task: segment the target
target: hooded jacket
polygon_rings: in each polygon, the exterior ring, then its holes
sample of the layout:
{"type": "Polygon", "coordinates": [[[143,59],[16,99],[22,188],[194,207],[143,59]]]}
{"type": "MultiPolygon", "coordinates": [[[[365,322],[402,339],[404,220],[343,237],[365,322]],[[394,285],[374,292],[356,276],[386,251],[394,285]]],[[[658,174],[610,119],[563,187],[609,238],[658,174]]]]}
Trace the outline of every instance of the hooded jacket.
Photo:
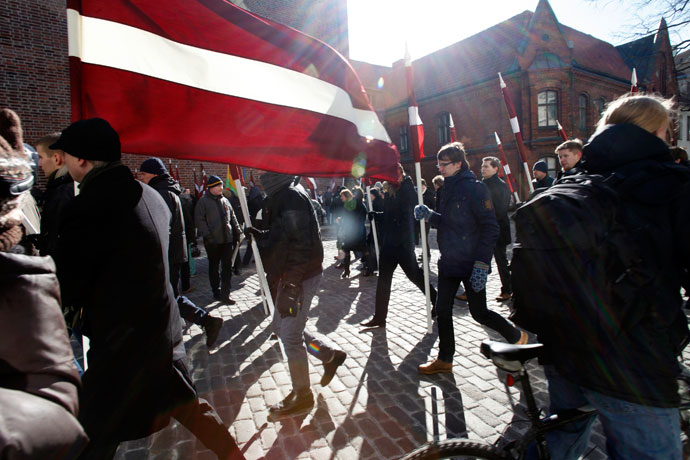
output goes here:
{"type": "Polygon", "coordinates": [[[217,196],[207,192],[201,198],[198,202],[195,209],[195,220],[197,231],[197,235],[201,237],[205,244],[213,244],[215,245],[238,242],[240,235],[240,228],[231,204],[222,194],[217,196]]]}
{"type": "Polygon", "coordinates": [[[681,270],[688,268],[690,259],[690,241],[687,237],[687,230],[690,226],[690,169],[673,163],[667,145],[660,139],[634,124],[610,125],[592,137],[583,152],[582,167],[589,173],[624,178],[643,170],[649,178],[621,197],[622,218],[635,241],[645,265],[652,267],[655,274],[650,286],[632,297],[631,311],[640,312],[617,337],[603,337],[594,330],[590,336],[584,335],[581,340],[604,340],[600,348],[607,352],[584,356],[581,352],[570,350],[567,343],[547,343],[547,355],[562,375],[583,386],[604,394],[639,404],[660,407],[675,407],[679,402],[676,378],[680,371],[677,358],[688,335],[687,318],[681,307],[680,284],[681,270]]]}
{"type": "Polygon", "coordinates": [[[181,264],[188,261],[187,246],[187,241],[185,228],[186,224],[180,199],[180,195],[182,191],[179,185],[169,174],[165,173],[154,177],[149,181],[148,185],[156,190],[161,196],[165,202],[171,214],[170,229],[169,258],[169,264],[174,265],[181,264]]]}

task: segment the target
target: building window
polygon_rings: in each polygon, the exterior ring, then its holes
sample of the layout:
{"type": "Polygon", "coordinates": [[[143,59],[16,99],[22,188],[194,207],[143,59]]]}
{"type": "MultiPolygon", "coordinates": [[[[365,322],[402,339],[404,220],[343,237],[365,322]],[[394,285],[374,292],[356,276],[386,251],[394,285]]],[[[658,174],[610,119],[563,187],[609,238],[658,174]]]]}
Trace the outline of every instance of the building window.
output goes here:
{"type": "Polygon", "coordinates": [[[599,119],[603,113],[605,109],[606,103],[605,99],[603,97],[598,99],[597,98],[596,105],[598,116],[599,119]]]}
{"type": "Polygon", "coordinates": [[[408,126],[402,126],[399,131],[400,135],[400,152],[403,153],[407,153],[409,149],[409,130],[408,126]]]}
{"type": "Polygon", "coordinates": [[[588,98],[585,94],[580,94],[578,100],[578,127],[581,131],[587,129],[587,116],[588,98]]]}
{"type": "Polygon", "coordinates": [[[539,159],[546,162],[548,169],[548,173],[550,177],[556,178],[558,173],[560,170],[560,163],[558,162],[558,158],[552,155],[544,155],[539,159]]]}
{"type": "Polygon", "coordinates": [[[557,118],[558,108],[557,95],[556,91],[543,91],[538,93],[538,127],[553,127],[557,126],[557,118]]]}
{"type": "Polygon", "coordinates": [[[440,115],[438,121],[438,136],[440,145],[444,145],[450,142],[450,113],[445,112],[440,115]]]}

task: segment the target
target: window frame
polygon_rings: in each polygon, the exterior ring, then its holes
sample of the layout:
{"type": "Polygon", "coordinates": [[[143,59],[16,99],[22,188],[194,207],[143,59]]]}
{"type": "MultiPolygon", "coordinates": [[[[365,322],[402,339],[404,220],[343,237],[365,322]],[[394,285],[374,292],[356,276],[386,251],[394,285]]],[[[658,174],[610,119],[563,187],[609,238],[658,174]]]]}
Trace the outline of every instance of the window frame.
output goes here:
{"type": "Polygon", "coordinates": [[[437,133],[438,137],[439,145],[447,145],[450,141],[450,116],[449,112],[443,112],[439,114],[437,122],[437,133]]]}
{"type": "Polygon", "coordinates": [[[400,142],[400,153],[409,153],[409,125],[402,125],[399,130],[400,142]]]}
{"type": "Polygon", "coordinates": [[[557,127],[558,111],[559,106],[558,101],[558,91],[551,89],[545,89],[537,93],[537,126],[540,128],[550,128],[557,127]],[[542,124],[542,109],[544,110],[545,120],[544,124],[542,124]],[[540,102],[540,97],[544,94],[545,102],[540,102]],[[554,95],[554,100],[550,101],[550,95],[554,95]],[[550,112],[552,112],[553,118],[551,120],[550,112]],[[551,111],[550,108],[554,108],[551,111]]]}
{"type": "Polygon", "coordinates": [[[578,97],[578,129],[582,130],[586,130],[588,125],[587,124],[587,118],[588,113],[589,99],[588,95],[584,93],[580,93],[578,97]]]}

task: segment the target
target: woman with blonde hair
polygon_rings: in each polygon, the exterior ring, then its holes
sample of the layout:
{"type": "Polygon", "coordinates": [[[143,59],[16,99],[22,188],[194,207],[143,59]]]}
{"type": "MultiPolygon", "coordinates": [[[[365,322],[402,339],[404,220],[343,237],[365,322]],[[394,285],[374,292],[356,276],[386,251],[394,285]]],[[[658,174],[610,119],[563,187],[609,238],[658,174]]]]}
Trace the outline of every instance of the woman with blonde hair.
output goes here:
{"type": "MultiPolygon", "coordinates": [[[[690,240],[686,237],[690,224],[690,169],[673,162],[667,143],[670,137],[673,101],[656,96],[639,94],[620,98],[609,104],[597,126],[597,130],[583,150],[582,166],[588,174],[600,174],[617,189],[620,202],[616,209],[626,234],[628,246],[641,261],[640,269],[626,275],[629,289],[614,303],[602,305],[602,310],[614,308],[620,310],[612,316],[626,319],[616,326],[616,334],[608,334],[583,318],[581,341],[595,345],[586,351],[554,336],[544,342],[545,373],[548,381],[552,413],[589,405],[597,409],[606,436],[609,457],[616,459],[682,458],[677,377],[680,373],[678,357],[690,333],[680,294],[680,276],[690,260],[690,240]]],[[[576,458],[583,454],[588,445],[593,418],[546,436],[552,458],[576,458]]]]}

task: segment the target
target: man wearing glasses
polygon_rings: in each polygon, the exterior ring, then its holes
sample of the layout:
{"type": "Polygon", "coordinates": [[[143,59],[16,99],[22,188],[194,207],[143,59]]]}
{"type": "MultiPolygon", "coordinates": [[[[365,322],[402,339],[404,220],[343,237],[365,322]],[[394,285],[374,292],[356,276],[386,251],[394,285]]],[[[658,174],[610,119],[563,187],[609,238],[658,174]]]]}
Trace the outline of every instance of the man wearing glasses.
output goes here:
{"type": "Polygon", "coordinates": [[[496,313],[487,309],[485,288],[494,247],[499,234],[499,227],[497,223],[489,190],[487,186],[479,181],[469,167],[462,143],[456,142],[442,146],[437,155],[438,167],[444,179],[444,189],[437,212],[430,210],[426,205],[417,205],[413,211],[417,220],[425,219],[438,229],[438,241],[441,257],[439,261],[438,292],[436,307],[439,341],[439,357],[428,364],[418,366],[420,374],[451,373],[455,348],[452,311],[455,294],[461,281],[464,285],[471,315],[478,322],[499,332],[508,342],[522,344],[527,343],[527,335],[513,326],[505,319],[496,313]]]}

